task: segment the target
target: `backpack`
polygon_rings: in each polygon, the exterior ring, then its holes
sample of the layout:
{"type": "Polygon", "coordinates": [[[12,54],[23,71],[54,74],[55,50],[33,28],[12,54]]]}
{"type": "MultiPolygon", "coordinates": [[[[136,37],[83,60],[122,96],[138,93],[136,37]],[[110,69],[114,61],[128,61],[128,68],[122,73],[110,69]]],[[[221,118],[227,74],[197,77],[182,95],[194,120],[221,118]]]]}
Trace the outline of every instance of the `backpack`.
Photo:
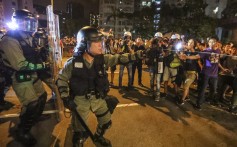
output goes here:
{"type": "Polygon", "coordinates": [[[171,53],[171,54],[166,57],[165,62],[168,67],[173,68],[177,68],[181,65],[181,61],[180,60],[176,54],[171,53]]]}

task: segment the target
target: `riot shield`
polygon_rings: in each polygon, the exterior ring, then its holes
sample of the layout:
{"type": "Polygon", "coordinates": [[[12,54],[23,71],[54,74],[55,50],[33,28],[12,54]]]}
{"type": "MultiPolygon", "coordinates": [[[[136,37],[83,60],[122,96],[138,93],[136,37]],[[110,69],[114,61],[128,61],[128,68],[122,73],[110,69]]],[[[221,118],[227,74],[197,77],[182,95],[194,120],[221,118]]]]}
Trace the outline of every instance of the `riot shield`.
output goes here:
{"type": "MultiPolygon", "coordinates": [[[[51,66],[52,76],[54,83],[55,83],[56,78],[59,71],[62,66],[62,57],[60,43],[60,38],[59,21],[59,17],[53,13],[53,9],[52,5],[48,5],[50,6],[47,6],[47,22],[48,40],[49,50],[50,56],[50,60],[51,66]]],[[[55,94],[57,98],[55,102],[56,109],[59,111],[58,120],[61,120],[62,118],[62,111],[63,109],[59,93],[57,89],[55,84],[54,84],[55,88],[55,94]]]]}

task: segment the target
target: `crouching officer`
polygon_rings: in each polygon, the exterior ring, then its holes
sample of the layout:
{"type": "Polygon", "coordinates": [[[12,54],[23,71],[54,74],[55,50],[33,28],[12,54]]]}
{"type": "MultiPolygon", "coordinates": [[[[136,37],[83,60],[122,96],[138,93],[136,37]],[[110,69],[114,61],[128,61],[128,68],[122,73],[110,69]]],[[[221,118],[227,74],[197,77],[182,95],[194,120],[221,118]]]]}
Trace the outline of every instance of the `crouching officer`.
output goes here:
{"type": "MultiPolygon", "coordinates": [[[[106,71],[106,65],[112,66],[120,62],[124,62],[129,63],[129,60],[136,59],[135,55],[129,57],[129,54],[121,55],[113,55],[109,54],[103,55],[102,53],[103,45],[102,34],[92,27],[86,26],[79,30],[77,37],[77,47],[76,45],[74,56],[68,60],[65,64],[63,69],[59,72],[58,79],[56,83],[58,87],[60,95],[66,108],[69,104],[69,108],[76,107],[76,111],[86,123],[90,110],[96,115],[98,121],[98,125],[95,133],[93,138],[94,143],[103,146],[111,146],[111,142],[107,139],[103,137],[106,130],[112,125],[111,119],[111,115],[113,110],[118,102],[115,98],[112,105],[106,102],[106,96],[109,90],[109,83],[106,71]]],[[[72,141],[74,146],[83,146],[83,143],[86,139],[88,137],[88,133],[82,125],[78,120],[76,115],[72,112],[72,117],[73,139],[72,141]]]]}
{"type": "Polygon", "coordinates": [[[16,139],[26,146],[30,146],[36,144],[36,140],[30,132],[30,130],[42,113],[44,108],[47,97],[47,93],[46,93],[41,81],[37,76],[37,71],[45,69],[45,65],[40,59],[36,58],[37,54],[38,54],[32,41],[32,34],[36,31],[37,27],[37,20],[32,13],[27,10],[23,9],[21,10],[17,10],[13,13],[12,20],[12,24],[16,25],[4,35],[0,44],[0,52],[3,59],[4,65],[10,68],[14,71],[11,77],[12,79],[12,86],[22,106],[19,118],[20,118],[16,133],[16,139]]]}

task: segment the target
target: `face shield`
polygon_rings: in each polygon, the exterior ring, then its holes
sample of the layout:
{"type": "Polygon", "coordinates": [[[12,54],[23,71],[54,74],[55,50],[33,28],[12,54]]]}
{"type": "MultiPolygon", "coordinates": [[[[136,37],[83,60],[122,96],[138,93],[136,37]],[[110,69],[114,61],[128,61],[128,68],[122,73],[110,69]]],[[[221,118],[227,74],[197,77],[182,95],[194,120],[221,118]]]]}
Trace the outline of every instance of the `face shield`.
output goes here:
{"type": "Polygon", "coordinates": [[[102,33],[99,32],[98,34],[92,34],[88,40],[88,42],[89,44],[93,42],[100,43],[101,43],[101,47],[103,52],[105,51],[105,38],[102,33]]]}
{"type": "Polygon", "coordinates": [[[13,24],[17,25],[15,26],[17,30],[21,30],[23,31],[32,33],[36,31],[38,26],[38,22],[37,21],[34,17],[26,18],[14,18],[13,16],[12,20],[12,24],[13,24]]]}

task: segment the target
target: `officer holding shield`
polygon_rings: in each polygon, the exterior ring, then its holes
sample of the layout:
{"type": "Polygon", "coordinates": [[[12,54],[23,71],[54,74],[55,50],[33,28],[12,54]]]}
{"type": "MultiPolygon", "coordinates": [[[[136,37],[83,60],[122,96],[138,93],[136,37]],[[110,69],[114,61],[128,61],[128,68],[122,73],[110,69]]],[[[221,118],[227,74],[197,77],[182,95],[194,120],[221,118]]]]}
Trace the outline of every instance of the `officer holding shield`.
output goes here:
{"type": "Polygon", "coordinates": [[[31,129],[41,115],[43,111],[47,97],[47,93],[46,93],[41,81],[37,76],[37,71],[43,70],[46,68],[46,64],[39,58],[37,57],[38,53],[36,49],[36,46],[32,40],[32,34],[36,31],[37,27],[37,20],[31,12],[25,9],[20,10],[16,10],[13,14],[12,21],[9,25],[11,28],[2,39],[0,46],[0,52],[5,66],[13,70],[11,77],[12,81],[12,86],[22,106],[19,118],[20,118],[16,133],[16,139],[26,146],[30,146],[36,144],[36,140],[30,132],[31,129]]]}

